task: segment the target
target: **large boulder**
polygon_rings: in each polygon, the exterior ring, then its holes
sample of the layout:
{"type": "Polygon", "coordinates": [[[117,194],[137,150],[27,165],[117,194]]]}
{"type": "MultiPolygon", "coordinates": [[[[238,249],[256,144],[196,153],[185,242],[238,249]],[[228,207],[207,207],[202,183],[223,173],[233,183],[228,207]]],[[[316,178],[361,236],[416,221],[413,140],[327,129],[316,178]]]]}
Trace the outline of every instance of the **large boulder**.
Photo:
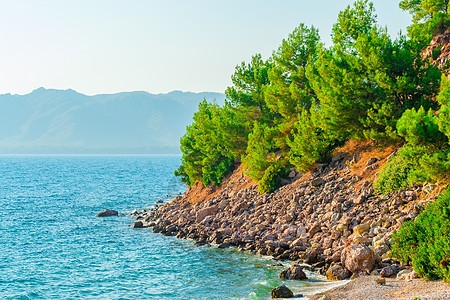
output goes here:
{"type": "Polygon", "coordinates": [[[327,279],[332,281],[343,280],[351,277],[351,272],[339,264],[334,264],[336,265],[333,265],[327,270],[326,275],[327,279]]]}
{"type": "Polygon", "coordinates": [[[95,217],[103,217],[114,216],[118,216],[118,211],[106,209],[101,212],[95,215],[95,217]]]}
{"type": "Polygon", "coordinates": [[[363,272],[369,274],[373,269],[375,265],[376,261],[376,256],[373,250],[366,246],[359,244],[355,244],[349,246],[344,249],[341,255],[341,261],[344,267],[348,269],[351,273],[359,273],[363,272]]]}
{"type": "Polygon", "coordinates": [[[282,285],[273,289],[271,293],[271,298],[293,298],[294,296],[293,292],[288,288],[284,285],[282,285]]]}
{"type": "Polygon", "coordinates": [[[303,269],[300,265],[296,264],[293,265],[279,274],[279,278],[281,279],[290,280],[303,280],[308,279],[306,275],[303,271],[303,269]]]}

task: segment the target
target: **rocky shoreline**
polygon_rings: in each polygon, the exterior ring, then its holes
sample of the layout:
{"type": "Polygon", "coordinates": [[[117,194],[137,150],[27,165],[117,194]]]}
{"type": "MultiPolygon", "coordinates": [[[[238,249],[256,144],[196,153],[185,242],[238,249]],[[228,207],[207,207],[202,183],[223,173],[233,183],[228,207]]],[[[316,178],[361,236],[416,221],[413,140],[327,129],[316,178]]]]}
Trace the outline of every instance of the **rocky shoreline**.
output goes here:
{"type": "Polygon", "coordinates": [[[380,168],[395,151],[395,146],[381,151],[367,145],[358,151],[346,152],[337,152],[330,163],[318,165],[313,171],[303,174],[292,171],[289,182],[273,193],[260,195],[257,191],[257,185],[246,176],[241,167],[223,181],[222,186],[217,188],[206,188],[198,184],[189,188],[183,196],[177,197],[170,202],[149,211],[138,213],[134,227],[153,227],[153,232],[176,237],[193,239],[197,245],[216,244],[221,248],[233,246],[253,254],[271,256],[276,260],[289,260],[295,262],[291,268],[297,268],[299,262],[311,265],[312,270],[326,276],[330,280],[339,280],[359,277],[363,275],[378,275],[382,277],[399,277],[410,279],[417,277],[411,267],[402,265],[388,257],[392,233],[400,227],[403,222],[414,219],[427,203],[433,201],[441,188],[433,185],[416,186],[412,189],[399,191],[385,196],[374,195],[373,181],[380,168]]]}

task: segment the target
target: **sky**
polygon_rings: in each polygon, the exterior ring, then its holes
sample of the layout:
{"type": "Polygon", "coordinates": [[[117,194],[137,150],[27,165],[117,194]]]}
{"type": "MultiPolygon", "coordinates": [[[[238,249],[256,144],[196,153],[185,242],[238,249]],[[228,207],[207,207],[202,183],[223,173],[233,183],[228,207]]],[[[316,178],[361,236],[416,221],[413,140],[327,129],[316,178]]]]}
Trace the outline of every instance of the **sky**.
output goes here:
{"type": "MultiPolygon", "coordinates": [[[[205,91],[222,92],[231,84],[231,77],[236,66],[243,61],[249,61],[254,54],[261,53],[264,59],[268,59],[286,37],[301,23],[318,28],[323,42],[329,45],[331,29],[337,18],[337,14],[355,1],[336,0],[158,0],[0,0],[0,93],[26,94],[40,87],[60,89],[72,89],[88,95],[138,90],[153,93],[164,93],[176,90],[199,92],[205,91]]],[[[406,28],[410,23],[410,16],[398,8],[398,0],[373,0],[380,25],[387,26],[390,34],[395,37],[401,31],[406,34],[406,28]]]]}

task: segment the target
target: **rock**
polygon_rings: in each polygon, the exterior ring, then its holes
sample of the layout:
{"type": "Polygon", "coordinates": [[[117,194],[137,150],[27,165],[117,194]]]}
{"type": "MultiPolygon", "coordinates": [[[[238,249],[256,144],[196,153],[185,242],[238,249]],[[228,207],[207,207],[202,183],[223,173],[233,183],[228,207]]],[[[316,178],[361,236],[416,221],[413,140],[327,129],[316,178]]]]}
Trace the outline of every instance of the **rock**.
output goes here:
{"type": "Polygon", "coordinates": [[[357,235],[360,235],[364,233],[365,232],[369,231],[370,227],[370,224],[366,223],[364,224],[358,225],[353,228],[353,233],[357,235]]]}
{"type": "Polygon", "coordinates": [[[196,222],[199,223],[205,219],[206,217],[214,214],[218,211],[218,207],[216,206],[211,206],[197,211],[196,216],[196,222]]]}
{"type": "Polygon", "coordinates": [[[271,298],[275,299],[276,298],[293,298],[294,296],[293,292],[288,288],[284,285],[281,285],[272,290],[271,294],[271,298]]]}
{"type": "Polygon", "coordinates": [[[307,264],[312,264],[318,261],[317,260],[317,259],[320,253],[320,248],[309,248],[311,249],[307,249],[304,254],[304,262],[307,264]]]}
{"type": "Polygon", "coordinates": [[[194,243],[195,246],[202,246],[207,244],[207,241],[203,239],[196,241],[194,243]]]}
{"type": "Polygon", "coordinates": [[[334,162],[342,160],[344,158],[344,154],[342,152],[338,152],[332,159],[332,162],[334,162]]]}
{"type": "Polygon", "coordinates": [[[379,161],[381,159],[379,158],[373,157],[368,160],[366,165],[369,166],[379,161]]]}
{"type": "Polygon", "coordinates": [[[317,223],[316,223],[310,227],[308,231],[309,236],[312,237],[318,232],[321,230],[321,224],[317,223]]]}
{"type": "Polygon", "coordinates": [[[327,279],[330,280],[334,281],[348,279],[346,278],[350,278],[351,274],[351,272],[346,269],[341,265],[340,264],[336,264],[334,265],[333,265],[327,270],[326,275],[327,279]]]}
{"type": "Polygon", "coordinates": [[[231,246],[230,243],[223,243],[219,244],[218,248],[220,249],[224,249],[230,247],[231,246]]]}
{"type": "Polygon", "coordinates": [[[249,206],[250,205],[246,202],[239,202],[241,203],[237,203],[231,210],[231,214],[233,214],[233,215],[238,213],[248,208],[249,206]]]}
{"type": "Polygon", "coordinates": [[[362,272],[369,274],[373,270],[376,260],[376,255],[371,249],[366,246],[358,244],[348,246],[344,249],[341,255],[341,261],[344,267],[353,273],[362,272]]]}
{"type": "Polygon", "coordinates": [[[406,275],[405,279],[408,280],[416,279],[419,278],[418,274],[413,270],[407,275],[406,275]]]}
{"type": "Polygon", "coordinates": [[[138,221],[137,222],[133,222],[135,223],[130,227],[135,228],[144,228],[143,223],[144,222],[138,221]]]}
{"type": "Polygon", "coordinates": [[[371,244],[371,240],[369,238],[362,236],[358,235],[353,238],[353,242],[351,243],[356,244],[362,244],[368,246],[371,244]]]}
{"type": "Polygon", "coordinates": [[[352,223],[353,219],[349,216],[344,216],[340,219],[339,224],[345,225],[348,225],[352,223]]]}
{"type": "Polygon", "coordinates": [[[296,264],[294,264],[289,268],[283,271],[279,274],[279,278],[281,279],[290,280],[303,280],[308,279],[306,275],[303,271],[303,269],[300,265],[296,264]]]}
{"type": "Polygon", "coordinates": [[[388,252],[389,250],[390,249],[386,246],[380,246],[382,247],[378,247],[374,249],[374,251],[377,255],[381,256],[388,252]]]}
{"type": "Polygon", "coordinates": [[[380,272],[380,276],[383,277],[391,277],[395,275],[398,271],[396,266],[395,265],[391,265],[391,266],[384,267],[380,272]]]}
{"type": "Polygon", "coordinates": [[[316,178],[312,180],[311,183],[312,186],[317,187],[323,184],[324,184],[325,181],[321,178],[316,178]]]}
{"type": "Polygon", "coordinates": [[[95,215],[95,217],[103,217],[114,216],[118,216],[118,211],[111,210],[107,209],[106,209],[101,212],[95,215]]]}
{"type": "Polygon", "coordinates": [[[413,269],[411,267],[410,269],[406,269],[402,270],[397,274],[396,278],[400,280],[406,280],[408,276],[412,271],[413,273],[413,269]]]}
{"type": "Polygon", "coordinates": [[[423,191],[427,193],[428,194],[432,192],[436,187],[436,185],[430,184],[426,185],[428,186],[423,187],[423,191]]]}
{"type": "Polygon", "coordinates": [[[384,285],[386,283],[386,279],[384,278],[377,278],[376,281],[377,284],[380,285],[384,285]]]}

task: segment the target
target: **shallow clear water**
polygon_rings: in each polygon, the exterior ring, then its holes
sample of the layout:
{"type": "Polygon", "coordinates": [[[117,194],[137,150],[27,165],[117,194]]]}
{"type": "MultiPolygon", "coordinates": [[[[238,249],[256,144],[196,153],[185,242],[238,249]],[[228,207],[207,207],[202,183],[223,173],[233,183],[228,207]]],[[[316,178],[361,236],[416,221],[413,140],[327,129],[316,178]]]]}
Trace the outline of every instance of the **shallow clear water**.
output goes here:
{"type": "Polygon", "coordinates": [[[283,282],[276,277],[282,267],[272,267],[273,261],[227,249],[223,250],[212,247],[195,247],[192,242],[151,233],[151,229],[131,229],[132,219],[126,212],[152,205],[159,199],[167,199],[166,194],[173,195],[184,191],[184,187],[172,174],[179,164],[179,156],[0,156],[0,299],[268,299],[272,288],[283,283],[292,288],[295,293],[310,293],[330,285],[313,279],[305,282],[283,282]],[[92,216],[106,208],[115,209],[121,213],[120,217],[96,218],[92,216]]]}

